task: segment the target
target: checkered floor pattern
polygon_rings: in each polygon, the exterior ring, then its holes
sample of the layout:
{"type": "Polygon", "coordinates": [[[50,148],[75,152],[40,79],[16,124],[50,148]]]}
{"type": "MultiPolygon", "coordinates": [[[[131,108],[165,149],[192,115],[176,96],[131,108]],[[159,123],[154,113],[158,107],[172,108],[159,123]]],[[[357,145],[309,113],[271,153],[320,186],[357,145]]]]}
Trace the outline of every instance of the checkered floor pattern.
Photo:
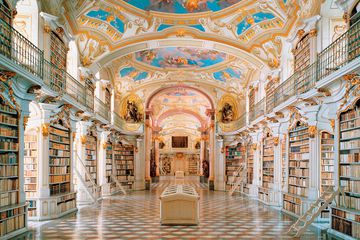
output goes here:
{"type": "MultiPolygon", "coordinates": [[[[37,223],[29,223],[30,231],[21,239],[74,239],[78,240],[87,239],[184,239],[292,239],[284,234],[292,223],[293,219],[274,209],[246,197],[238,196],[229,197],[226,193],[209,191],[204,184],[191,180],[185,183],[194,187],[200,195],[200,224],[196,226],[162,226],[159,222],[159,197],[165,187],[169,185],[172,181],[162,181],[152,185],[152,191],[137,191],[124,196],[114,196],[104,200],[97,205],[84,207],[79,210],[77,214],[72,214],[60,219],[41,224],[37,223]]],[[[310,228],[301,239],[331,239],[314,228],[310,228]]]]}

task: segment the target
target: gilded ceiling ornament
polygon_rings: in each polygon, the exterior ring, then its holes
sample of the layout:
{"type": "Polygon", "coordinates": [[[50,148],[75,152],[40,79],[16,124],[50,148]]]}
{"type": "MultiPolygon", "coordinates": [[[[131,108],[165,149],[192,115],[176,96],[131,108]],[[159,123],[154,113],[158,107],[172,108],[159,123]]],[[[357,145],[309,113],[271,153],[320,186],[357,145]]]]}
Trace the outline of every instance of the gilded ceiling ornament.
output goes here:
{"type": "Polygon", "coordinates": [[[253,145],[252,143],[252,148],[255,152],[257,149],[257,144],[255,143],[253,145]]]}
{"type": "Polygon", "coordinates": [[[27,123],[29,119],[29,116],[24,116],[23,119],[23,124],[24,130],[26,127],[27,123]]]}
{"type": "Polygon", "coordinates": [[[317,127],[315,126],[309,126],[308,130],[309,134],[310,139],[311,138],[315,138],[315,137],[317,133],[317,127]]]}
{"type": "Polygon", "coordinates": [[[304,29],[300,29],[299,31],[298,29],[297,36],[300,40],[305,34],[305,30],[304,29]]]}
{"type": "Polygon", "coordinates": [[[284,118],[284,114],[281,112],[275,112],[275,115],[279,118],[284,118]]]}
{"type": "Polygon", "coordinates": [[[15,72],[0,70],[0,81],[5,82],[5,83],[8,82],[9,79],[16,76],[16,73],[15,72]]]}
{"type": "Polygon", "coordinates": [[[46,33],[50,33],[52,30],[50,26],[48,25],[44,25],[44,32],[46,33]]]}
{"type": "Polygon", "coordinates": [[[311,29],[309,33],[309,36],[312,37],[316,37],[317,35],[317,29],[311,29]]]}
{"type": "Polygon", "coordinates": [[[107,143],[105,142],[102,143],[102,148],[105,149],[107,148],[107,143]]]}
{"type": "Polygon", "coordinates": [[[178,31],[177,29],[176,36],[179,37],[185,37],[185,35],[186,31],[183,29],[179,29],[178,31]]]}

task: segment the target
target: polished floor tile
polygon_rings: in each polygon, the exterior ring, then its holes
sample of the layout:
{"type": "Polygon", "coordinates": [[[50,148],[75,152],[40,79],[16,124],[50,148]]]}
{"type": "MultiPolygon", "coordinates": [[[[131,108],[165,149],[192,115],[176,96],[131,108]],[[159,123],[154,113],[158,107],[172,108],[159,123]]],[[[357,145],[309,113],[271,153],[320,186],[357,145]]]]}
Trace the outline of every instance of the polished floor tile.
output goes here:
{"type": "MultiPolygon", "coordinates": [[[[162,226],[159,222],[159,197],[165,187],[169,185],[172,181],[162,181],[153,185],[151,191],[143,191],[133,192],[125,196],[115,196],[105,199],[97,205],[83,207],[76,214],[72,214],[60,219],[44,223],[30,222],[30,231],[21,239],[74,239],[78,240],[103,239],[292,239],[284,234],[294,220],[290,217],[283,214],[279,211],[264,205],[256,201],[243,196],[237,196],[229,197],[225,192],[218,192],[208,191],[205,185],[195,181],[185,181],[189,185],[195,187],[200,196],[200,224],[196,226],[162,226]]],[[[331,239],[312,226],[301,239],[331,239]]]]}

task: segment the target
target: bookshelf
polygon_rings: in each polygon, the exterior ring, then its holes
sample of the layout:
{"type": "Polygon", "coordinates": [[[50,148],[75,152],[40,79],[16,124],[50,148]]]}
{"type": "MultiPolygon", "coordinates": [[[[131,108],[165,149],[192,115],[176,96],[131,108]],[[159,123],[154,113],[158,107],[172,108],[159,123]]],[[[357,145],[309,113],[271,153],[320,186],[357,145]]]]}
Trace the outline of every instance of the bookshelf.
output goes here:
{"type": "Polygon", "coordinates": [[[233,147],[226,147],[226,167],[225,171],[226,179],[226,190],[230,190],[231,188],[231,182],[233,182],[233,174],[237,171],[240,166],[241,163],[245,162],[245,155],[246,151],[245,146],[241,145],[243,144],[238,144],[237,146],[233,147]]]}
{"type": "Polygon", "coordinates": [[[294,61],[295,65],[294,72],[296,72],[300,71],[304,69],[308,66],[310,65],[310,34],[305,34],[307,35],[303,36],[301,40],[297,43],[294,53],[294,61]]]}
{"type": "Polygon", "coordinates": [[[281,186],[282,190],[285,190],[286,186],[287,172],[287,153],[286,149],[287,143],[287,139],[285,135],[281,141],[281,163],[282,169],[281,186]]]}
{"type": "Polygon", "coordinates": [[[66,59],[67,53],[66,46],[56,33],[52,31],[51,33],[50,31],[50,61],[55,67],[56,68],[52,68],[53,79],[51,83],[54,90],[59,91],[65,88],[66,81],[65,78],[65,74],[64,70],[66,70],[66,59]]]}
{"type": "Polygon", "coordinates": [[[358,100],[354,107],[345,112],[341,113],[340,118],[340,138],[339,149],[340,153],[339,166],[339,186],[343,188],[345,196],[340,196],[340,203],[336,206],[332,206],[331,213],[331,226],[333,230],[352,237],[356,239],[360,237],[360,101],[358,100]]]}
{"type": "Polygon", "coordinates": [[[274,139],[271,135],[270,133],[266,133],[265,137],[263,139],[263,145],[262,143],[263,148],[262,169],[262,184],[261,188],[260,186],[258,191],[259,199],[265,202],[270,202],[269,188],[270,189],[272,189],[274,185],[274,139]]]}
{"type": "Polygon", "coordinates": [[[0,99],[0,166],[1,174],[0,195],[1,199],[0,204],[0,213],[1,217],[0,226],[0,238],[8,238],[9,236],[17,234],[25,230],[27,218],[27,207],[25,203],[21,203],[20,195],[19,164],[19,117],[18,112],[4,102],[3,99],[0,99]]]}
{"type": "Polygon", "coordinates": [[[190,154],[188,160],[189,163],[188,170],[189,175],[197,175],[198,173],[198,166],[200,159],[200,158],[199,154],[190,154]]]}
{"type": "Polygon", "coordinates": [[[102,185],[102,191],[103,195],[111,195],[118,191],[116,184],[113,180],[111,176],[114,172],[114,164],[113,159],[114,161],[114,154],[113,156],[114,150],[113,152],[114,147],[112,142],[109,139],[106,144],[106,155],[105,172],[106,184],[102,185]]]}
{"type": "Polygon", "coordinates": [[[49,131],[50,135],[49,136],[49,182],[50,196],[68,193],[70,192],[71,170],[70,133],[69,129],[59,124],[52,124],[49,131]]]}
{"type": "Polygon", "coordinates": [[[126,189],[131,189],[133,188],[134,180],[134,147],[129,145],[130,146],[125,146],[120,143],[116,143],[114,147],[114,156],[116,176],[119,181],[125,188],[126,189]]]}
{"type": "Polygon", "coordinates": [[[298,216],[302,214],[302,200],[307,197],[308,193],[309,181],[309,136],[308,127],[305,123],[297,122],[294,128],[289,131],[289,158],[288,163],[288,193],[285,193],[283,199],[283,208],[287,211],[298,216]]]}
{"type": "Polygon", "coordinates": [[[35,130],[30,130],[25,133],[24,138],[24,189],[28,204],[28,216],[33,217],[37,215],[36,200],[31,200],[29,199],[37,196],[37,187],[38,165],[38,145],[37,134],[35,130]]]}
{"type": "MultiPolygon", "coordinates": [[[[97,178],[97,139],[95,136],[89,135],[85,138],[87,139],[85,147],[85,165],[87,170],[90,174],[91,180],[93,180],[96,185],[98,183],[97,178]]],[[[85,179],[88,184],[91,181],[87,175],[85,179]]]]}

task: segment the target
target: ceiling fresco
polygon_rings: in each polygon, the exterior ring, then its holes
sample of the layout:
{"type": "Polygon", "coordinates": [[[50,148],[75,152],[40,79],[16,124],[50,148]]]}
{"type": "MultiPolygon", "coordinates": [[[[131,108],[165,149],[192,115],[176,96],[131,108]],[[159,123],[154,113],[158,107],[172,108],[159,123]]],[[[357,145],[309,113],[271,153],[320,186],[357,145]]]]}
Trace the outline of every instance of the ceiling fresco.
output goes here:
{"type": "Polygon", "coordinates": [[[143,80],[147,78],[149,75],[149,73],[144,71],[142,71],[133,67],[126,67],[120,70],[120,77],[128,77],[134,80],[135,81],[143,80]]]}
{"type": "Polygon", "coordinates": [[[238,69],[234,67],[229,67],[225,69],[217,72],[214,72],[213,75],[214,79],[224,82],[231,79],[240,79],[241,75],[241,71],[238,69]]]}
{"type": "Polygon", "coordinates": [[[168,13],[185,14],[210,11],[215,12],[220,11],[235,4],[240,2],[242,0],[123,0],[137,8],[147,11],[154,11],[168,13]]]}
{"type": "Polygon", "coordinates": [[[165,48],[162,48],[142,51],[135,53],[135,59],[140,62],[159,68],[204,68],[212,66],[223,62],[228,59],[228,55],[214,50],[210,50],[197,48],[173,47],[169,47],[165,48]]]}
{"type": "Polygon", "coordinates": [[[259,12],[254,14],[246,16],[237,26],[237,34],[240,35],[247,30],[252,27],[258,24],[259,23],[269,20],[271,20],[275,18],[275,15],[271,13],[259,12]]]}

